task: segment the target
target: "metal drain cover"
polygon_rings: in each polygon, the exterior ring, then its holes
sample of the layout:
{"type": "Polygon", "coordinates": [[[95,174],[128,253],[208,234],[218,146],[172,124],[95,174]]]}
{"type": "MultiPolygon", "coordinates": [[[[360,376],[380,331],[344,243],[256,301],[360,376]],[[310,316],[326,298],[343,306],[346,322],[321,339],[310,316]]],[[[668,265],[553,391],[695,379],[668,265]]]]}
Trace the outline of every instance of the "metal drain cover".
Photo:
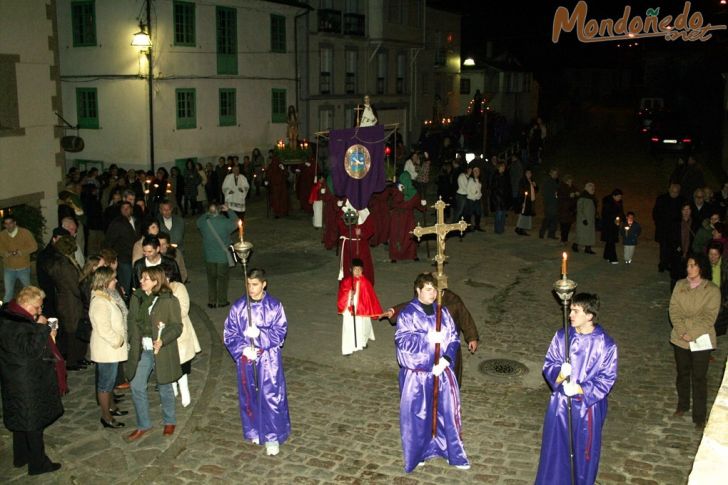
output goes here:
{"type": "Polygon", "coordinates": [[[513,377],[522,376],[528,373],[528,368],[523,364],[517,361],[508,359],[491,359],[483,361],[479,365],[479,370],[484,374],[499,377],[513,377]]]}

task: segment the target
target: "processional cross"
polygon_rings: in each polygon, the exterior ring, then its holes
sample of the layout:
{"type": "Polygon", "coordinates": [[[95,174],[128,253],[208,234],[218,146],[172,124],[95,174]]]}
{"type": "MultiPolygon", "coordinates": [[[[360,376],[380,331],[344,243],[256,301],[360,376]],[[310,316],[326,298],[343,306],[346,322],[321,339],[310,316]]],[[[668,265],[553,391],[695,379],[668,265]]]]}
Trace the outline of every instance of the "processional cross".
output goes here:
{"type": "MultiPolygon", "coordinates": [[[[442,295],[443,291],[447,286],[447,278],[444,272],[444,263],[448,257],[445,255],[446,238],[447,234],[452,231],[459,230],[462,234],[468,225],[462,218],[459,222],[452,224],[446,224],[444,220],[444,209],[448,205],[439,198],[434,207],[437,213],[437,222],[432,226],[422,227],[418,224],[416,228],[411,232],[420,240],[423,235],[430,234],[436,234],[437,244],[437,254],[434,259],[437,264],[437,279],[438,285],[436,323],[436,331],[441,332],[442,310],[442,295]]],[[[434,438],[437,433],[437,416],[439,388],[438,380],[438,376],[434,376],[433,380],[432,435],[434,438]]],[[[435,347],[434,364],[438,365],[440,357],[440,343],[436,343],[435,347]]]]}
{"type": "MultiPolygon", "coordinates": [[[[458,230],[462,233],[467,229],[468,225],[462,218],[459,222],[450,224],[445,224],[444,209],[449,205],[440,199],[432,206],[436,209],[437,215],[436,222],[433,226],[421,227],[419,223],[411,233],[419,239],[424,235],[431,234],[436,234],[437,248],[437,253],[434,259],[437,265],[437,277],[438,287],[440,290],[447,288],[447,277],[444,272],[444,264],[448,257],[445,253],[446,243],[446,237],[449,232],[458,230]]],[[[440,297],[441,291],[438,291],[438,303],[440,303],[440,297]]]]}

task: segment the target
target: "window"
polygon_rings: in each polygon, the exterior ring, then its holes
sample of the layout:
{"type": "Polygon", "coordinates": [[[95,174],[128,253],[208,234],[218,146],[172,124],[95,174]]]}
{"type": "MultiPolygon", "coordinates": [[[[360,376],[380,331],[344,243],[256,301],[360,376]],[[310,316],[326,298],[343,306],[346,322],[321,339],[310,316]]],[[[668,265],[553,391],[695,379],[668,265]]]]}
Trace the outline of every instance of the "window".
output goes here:
{"type": "Polygon", "coordinates": [[[469,78],[461,78],[460,81],[460,94],[470,94],[471,92],[471,83],[469,78]]]}
{"type": "Polygon", "coordinates": [[[24,134],[24,131],[20,129],[17,85],[16,66],[20,59],[18,55],[0,54],[0,92],[3,93],[0,97],[0,137],[5,136],[18,136],[24,134]]]}
{"type": "Polygon", "coordinates": [[[403,94],[407,91],[405,90],[406,68],[406,54],[402,53],[397,53],[397,67],[396,90],[396,94],[403,94]]]}
{"type": "Polygon", "coordinates": [[[357,111],[355,111],[356,106],[352,105],[344,105],[345,119],[345,128],[350,128],[356,126],[356,117],[357,111]]]}
{"type": "Polygon", "coordinates": [[[177,129],[189,129],[196,128],[196,89],[176,89],[176,123],[177,129]]]}
{"type": "Polygon", "coordinates": [[[422,72],[420,78],[420,93],[423,95],[429,95],[431,90],[429,73],[425,72],[422,72]]]}
{"type": "Polygon", "coordinates": [[[99,118],[97,96],[97,88],[76,88],[77,114],[77,123],[80,128],[93,129],[99,129],[99,118]]]}
{"type": "Polygon", "coordinates": [[[333,107],[329,106],[319,108],[319,131],[329,131],[333,129],[333,120],[334,114],[333,107]]]}
{"type": "Polygon", "coordinates": [[[320,94],[330,94],[332,91],[333,80],[332,82],[333,58],[333,48],[330,46],[320,46],[320,86],[319,90],[320,94]]]}
{"type": "Polygon", "coordinates": [[[380,51],[377,56],[377,69],[376,90],[377,94],[385,94],[386,90],[387,64],[387,51],[380,51]]]}
{"type": "Polygon", "coordinates": [[[238,74],[237,51],[237,26],[236,9],[224,7],[216,7],[217,54],[217,74],[238,74]]]}
{"type": "Polygon", "coordinates": [[[233,126],[237,124],[236,119],[236,89],[223,88],[219,90],[219,126],[233,126]]]}
{"type": "Polygon", "coordinates": [[[195,4],[190,2],[174,1],[173,6],[174,32],[174,45],[183,46],[196,46],[195,27],[195,4]]]}
{"type": "Polygon", "coordinates": [[[273,88],[272,91],[272,123],[286,123],[286,108],[287,110],[286,89],[277,89],[273,88]]]}
{"type": "Polygon", "coordinates": [[[345,0],[345,5],[344,12],[348,14],[358,14],[359,12],[359,0],[345,0]]]}
{"type": "Polygon", "coordinates": [[[286,39],[286,20],[285,16],[275,15],[271,15],[271,52],[283,53],[287,52],[286,39]]]}
{"type": "Polygon", "coordinates": [[[357,73],[358,51],[354,49],[347,49],[345,52],[345,90],[346,94],[355,94],[357,91],[357,73]]]}
{"type": "Polygon", "coordinates": [[[75,1],[71,3],[72,30],[73,34],[73,47],[90,46],[95,46],[97,42],[96,36],[95,13],[95,2],[92,0],[90,1],[75,1]]]}

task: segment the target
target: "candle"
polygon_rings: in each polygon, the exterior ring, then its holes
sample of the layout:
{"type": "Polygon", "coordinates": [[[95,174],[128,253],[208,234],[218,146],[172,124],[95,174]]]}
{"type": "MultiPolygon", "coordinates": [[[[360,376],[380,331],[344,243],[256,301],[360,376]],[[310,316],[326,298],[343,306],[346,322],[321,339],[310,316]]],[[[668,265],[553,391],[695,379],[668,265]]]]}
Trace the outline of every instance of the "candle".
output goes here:
{"type": "MultiPolygon", "coordinates": [[[[159,322],[158,326],[158,330],[157,341],[161,340],[161,335],[165,325],[163,322],[159,322]]],[[[158,350],[155,350],[154,353],[155,355],[158,354],[158,350]]]]}
{"type": "Polygon", "coordinates": [[[567,273],[567,253],[565,252],[562,253],[562,258],[561,271],[562,275],[566,275],[567,273]]]}
{"type": "Polygon", "coordinates": [[[238,220],[238,227],[239,235],[241,242],[243,239],[243,222],[242,220],[238,220]]]}

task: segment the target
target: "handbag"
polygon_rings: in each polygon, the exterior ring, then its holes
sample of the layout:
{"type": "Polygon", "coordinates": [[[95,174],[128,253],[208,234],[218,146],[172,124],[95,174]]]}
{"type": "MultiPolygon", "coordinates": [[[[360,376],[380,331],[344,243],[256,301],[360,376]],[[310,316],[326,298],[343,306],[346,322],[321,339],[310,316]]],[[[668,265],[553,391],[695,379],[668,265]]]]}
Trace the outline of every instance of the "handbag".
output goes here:
{"type": "Polygon", "coordinates": [[[217,242],[225,253],[228,261],[228,265],[231,269],[236,266],[236,263],[229,248],[225,245],[220,237],[215,230],[208,217],[206,221],[211,232],[217,242]]]}

